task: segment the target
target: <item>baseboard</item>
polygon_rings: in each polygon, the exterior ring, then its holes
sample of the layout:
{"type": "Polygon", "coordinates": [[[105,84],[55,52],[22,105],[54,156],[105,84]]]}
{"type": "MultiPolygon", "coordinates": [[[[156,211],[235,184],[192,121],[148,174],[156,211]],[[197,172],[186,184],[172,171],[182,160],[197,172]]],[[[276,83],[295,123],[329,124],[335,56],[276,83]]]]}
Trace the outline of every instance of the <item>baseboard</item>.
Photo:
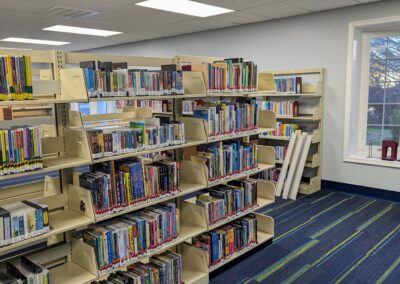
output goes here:
{"type": "Polygon", "coordinates": [[[321,186],[323,190],[342,192],[359,195],[367,196],[391,201],[400,202],[400,192],[386,190],[356,185],[325,180],[322,180],[321,186]]]}

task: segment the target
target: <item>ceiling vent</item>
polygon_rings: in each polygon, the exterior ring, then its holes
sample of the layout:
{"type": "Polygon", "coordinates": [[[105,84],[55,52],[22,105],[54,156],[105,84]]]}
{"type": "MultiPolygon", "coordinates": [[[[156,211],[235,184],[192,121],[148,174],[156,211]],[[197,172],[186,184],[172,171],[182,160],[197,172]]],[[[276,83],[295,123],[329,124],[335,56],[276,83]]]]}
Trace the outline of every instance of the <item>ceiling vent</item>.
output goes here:
{"type": "Polygon", "coordinates": [[[80,19],[86,17],[92,16],[98,14],[98,12],[97,11],[89,10],[78,9],[60,6],[55,6],[39,12],[36,12],[41,15],[56,16],[64,17],[70,19],[80,19]]]}

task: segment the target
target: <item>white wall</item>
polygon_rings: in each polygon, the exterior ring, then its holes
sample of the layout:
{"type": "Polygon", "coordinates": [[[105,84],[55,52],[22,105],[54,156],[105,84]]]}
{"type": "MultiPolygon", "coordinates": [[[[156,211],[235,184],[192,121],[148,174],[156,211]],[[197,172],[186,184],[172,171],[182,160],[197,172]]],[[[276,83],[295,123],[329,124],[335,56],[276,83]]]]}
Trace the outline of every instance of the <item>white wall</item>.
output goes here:
{"type": "Polygon", "coordinates": [[[125,54],[141,56],[159,56],[170,57],[180,54],[225,57],[239,56],[254,60],[259,66],[259,70],[297,69],[311,67],[326,67],[325,104],[324,108],[323,163],[323,179],[340,182],[384,189],[400,192],[400,171],[396,169],[346,163],[342,162],[343,152],[344,113],[346,70],[348,22],[357,20],[390,16],[400,14],[400,1],[395,0],[364,5],[272,21],[186,35],[104,48],[96,49],[95,52],[113,54],[125,54]]]}

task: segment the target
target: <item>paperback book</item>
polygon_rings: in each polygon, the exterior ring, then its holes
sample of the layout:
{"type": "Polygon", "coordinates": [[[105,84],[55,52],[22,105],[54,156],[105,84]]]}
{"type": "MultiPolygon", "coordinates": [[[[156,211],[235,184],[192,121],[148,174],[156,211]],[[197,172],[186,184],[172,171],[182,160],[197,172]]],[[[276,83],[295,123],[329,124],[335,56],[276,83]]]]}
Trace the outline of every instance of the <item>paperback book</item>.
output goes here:
{"type": "Polygon", "coordinates": [[[7,262],[4,269],[0,270],[0,279],[1,283],[20,284],[18,283],[41,284],[50,284],[50,273],[48,269],[34,261],[31,260],[23,256],[19,259],[11,262],[7,262]]]}

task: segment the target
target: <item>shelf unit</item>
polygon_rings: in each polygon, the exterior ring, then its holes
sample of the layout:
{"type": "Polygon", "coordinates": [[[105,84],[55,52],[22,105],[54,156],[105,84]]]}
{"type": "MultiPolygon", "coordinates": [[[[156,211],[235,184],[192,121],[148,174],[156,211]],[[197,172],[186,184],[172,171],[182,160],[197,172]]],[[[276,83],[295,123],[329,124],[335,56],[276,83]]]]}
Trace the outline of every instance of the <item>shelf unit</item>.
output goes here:
{"type": "MultiPolygon", "coordinates": [[[[253,207],[210,226],[206,219],[204,208],[198,206],[192,207],[180,198],[198,191],[236,179],[249,179],[250,175],[275,167],[274,148],[263,146],[258,147],[258,167],[212,182],[207,179],[207,167],[201,163],[183,159],[180,162],[180,175],[179,192],[144,201],[107,215],[97,215],[93,206],[92,196],[89,191],[79,186],[78,174],[74,171],[76,167],[163,151],[176,151],[211,142],[238,139],[248,142],[253,135],[258,135],[275,127],[276,118],[272,111],[260,111],[259,128],[249,131],[211,137],[207,132],[208,126],[205,120],[184,117],[180,117],[176,103],[185,98],[224,97],[258,98],[272,93],[265,88],[264,75],[260,75],[259,91],[250,93],[207,93],[201,72],[184,72],[184,95],[125,97],[89,98],[85,83],[83,68],[70,67],[82,61],[94,60],[120,62],[127,62],[129,66],[156,67],[166,64],[176,64],[180,67],[179,59],[183,57],[168,58],[121,56],[55,51],[0,50],[3,54],[18,55],[30,55],[33,63],[33,76],[42,79],[33,82],[33,100],[0,102],[0,107],[34,107],[38,105],[52,105],[55,110],[55,124],[42,127],[42,146],[44,157],[44,165],[43,169],[0,177],[0,181],[5,180],[14,180],[36,174],[59,172],[58,179],[46,176],[43,181],[11,186],[0,190],[0,205],[31,199],[37,200],[49,205],[49,232],[11,245],[0,248],[0,257],[5,256],[4,261],[24,254],[49,268],[52,283],[90,283],[97,279],[103,279],[111,272],[122,269],[136,261],[145,261],[151,256],[172,248],[183,254],[183,277],[185,283],[208,283],[210,269],[204,260],[186,259],[184,243],[189,242],[194,237],[273,203],[275,187],[273,183],[258,180],[258,205],[253,207]],[[114,115],[93,115],[85,116],[78,112],[70,111],[70,103],[125,100],[172,100],[173,111],[164,115],[173,115],[175,119],[181,119],[185,124],[186,143],[97,159],[92,159],[86,130],[107,123],[122,125],[133,118],[151,117],[154,115],[149,108],[140,108],[136,106],[114,115]],[[88,225],[142,209],[155,204],[175,199],[181,211],[179,222],[179,237],[163,245],[133,259],[119,267],[103,272],[98,271],[94,248],[79,239],[79,231],[88,225]],[[37,63],[50,65],[49,69],[43,70],[35,69],[37,63]],[[46,244],[32,255],[31,245],[46,244]],[[17,255],[11,254],[17,250],[21,253],[17,255]]],[[[259,240],[258,245],[273,237],[273,220],[269,217],[257,215],[259,226],[258,234],[259,240]]],[[[244,251],[231,256],[231,260],[244,253],[244,251]]],[[[250,251],[255,245],[245,249],[250,251]]]]}
{"type": "MultiPolygon", "coordinates": [[[[296,100],[299,102],[299,116],[296,117],[276,116],[277,121],[288,123],[298,124],[301,130],[312,135],[312,147],[314,151],[309,153],[305,166],[305,170],[312,169],[314,174],[310,177],[304,173],[299,189],[299,193],[306,194],[311,194],[321,189],[321,172],[322,150],[323,105],[324,93],[324,68],[311,68],[311,69],[272,71],[261,72],[261,73],[272,74],[276,77],[299,76],[303,78],[302,90],[302,94],[284,93],[276,92],[264,96],[263,100],[279,101],[296,100]]],[[[288,137],[262,134],[258,137],[263,139],[268,146],[269,141],[273,141],[275,145],[284,145],[291,139],[288,137]]],[[[271,87],[275,90],[275,86],[271,87]]]]}

